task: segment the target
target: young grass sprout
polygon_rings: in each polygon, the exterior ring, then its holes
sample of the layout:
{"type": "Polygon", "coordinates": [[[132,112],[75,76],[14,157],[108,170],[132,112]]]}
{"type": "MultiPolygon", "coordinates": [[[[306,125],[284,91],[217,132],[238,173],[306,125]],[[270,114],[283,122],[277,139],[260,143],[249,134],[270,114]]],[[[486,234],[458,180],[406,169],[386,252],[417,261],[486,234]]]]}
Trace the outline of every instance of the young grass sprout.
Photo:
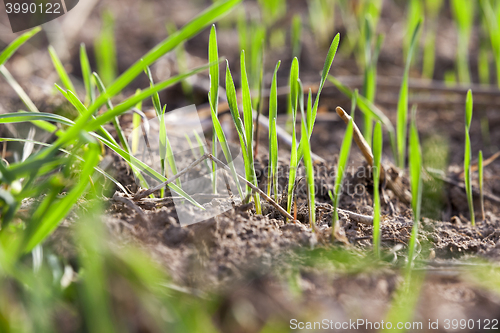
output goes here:
{"type": "Polygon", "coordinates": [[[472,92],[470,89],[467,94],[466,101],[465,124],[465,141],[464,164],[464,179],[470,215],[470,220],[472,225],[475,226],[475,217],[473,205],[473,196],[471,180],[471,157],[472,159],[470,136],[470,127],[472,119],[473,109],[473,99],[472,92]]]}

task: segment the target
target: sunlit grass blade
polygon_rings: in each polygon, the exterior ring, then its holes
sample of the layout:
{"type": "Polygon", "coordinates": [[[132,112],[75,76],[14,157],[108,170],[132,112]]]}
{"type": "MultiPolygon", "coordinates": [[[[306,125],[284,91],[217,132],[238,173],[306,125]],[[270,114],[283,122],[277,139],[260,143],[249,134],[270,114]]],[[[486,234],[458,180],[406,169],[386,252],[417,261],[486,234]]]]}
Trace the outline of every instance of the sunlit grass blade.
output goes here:
{"type": "Polygon", "coordinates": [[[81,115],[73,126],[62,136],[54,143],[53,148],[45,151],[35,158],[41,159],[47,154],[52,153],[54,149],[70,141],[84,128],[91,131],[101,125],[106,123],[114,117],[126,111],[132,107],[138,102],[148,97],[153,93],[159,91],[176,82],[196,73],[196,71],[181,75],[157,85],[152,89],[146,90],[134,98],[128,100],[129,104],[123,103],[115,108],[114,112],[107,112],[93,121],[89,121],[90,117],[109,99],[118,94],[144,70],[145,66],[149,66],[165,54],[173,49],[178,45],[196,34],[204,28],[227,13],[238,4],[242,0],[230,0],[226,1],[221,1],[214,4],[187,24],[180,30],[163,41],[151,50],[141,59],[136,62],[109,86],[106,93],[98,97],[95,102],[90,105],[86,113],[81,115]]]}
{"type": "Polygon", "coordinates": [[[351,117],[348,124],[342,143],[339,155],[335,179],[334,190],[333,194],[330,191],[330,196],[333,202],[332,223],[332,233],[335,229],[335,226],[339,219],[338,214],[338,207],[340,199],[342,184],[344,177],[347,165],[352,142],[353,132],[353,118],[351,117]]]}
{"type": "Polygon", "coordinates": [[[68,90],[69,90],[76,94],[76,90],[68,74],[60,60],[55,50],[52,46],[49,46],[48,50],[54,66],[64,87],[68,90]]]}
{"type": "MultiPolygon", "coordinates": [[[[130,148],[127,141],[124,133],[120,125],[118,117],[114,117],[112,120],[113,124],[119,140],[121,144],[125,151],[130,152],[130,148]]],[[[98,74],[94,72],[93,77],[94,81],[97,86],[100,93],[100,94],[104,94],[106,93],[106,89],[103,83],[98,74]]],[[[109,98],[106,104],[108,108],[108,111],[113,109],[113,105],[110,99],[109,101],[109,98]]]]}
{"type": "MultiPolygon", "coordinates": [[[[132,108],[138,103],[158,92],[183,80],[188,77],[194,75],[207,69],[209,65],[204,65],[206,66],[199,67],[187,73],[176,76],[162,82],[157,83],[152,87],[142,90],[141,92],[130,97],[121,103],[115,106],[95,119],[85,124],[81,124],[82,127],[90,131],[94,130],[98,127],[109,122],[115,117],[120,115],[126,112],[132,108]]],[[[80,126],[81,117],[76,122],[76,126],[80,126]]],[[[102,96],[108,96],[109,99],[108,92],[104,92],[98,99],[102,96]]]]}
{"type": "MultiPolygon", "coordinates": [[[[129,191],[111,175],[99,167],[97,165],[94,169],[99,173],[112,182],[121,190],[125,193],[129,193],[129,191]]],[[[19,138],[0,138],[0,142],[30,142],[30,143],[42,146],[48,147],[51,145],[50,144],[34,140],[30,140],[19,138]]],[[[66,154],[71,155],[72,155],[77,159],[83,162],[83,157],[76,155],[69,151],[64,149],[60,149],[60,151],[66,154]]]]}
{"type": "MultiPolygon", "coordinates": [[[[218,119],[217,115],[213,106],[211,105],[211,113],[213,125],[215,131],[215,135],[216,135],[221,146],[222,150],[232,174],[233,179],[236,184],[241,200],[245,199],[244,198],[244,194],[241,188],[232,157],[229,146],[221,125],[218,119]]],[[[211,104],[211,98],[209,95],[209,103],[211,104]]],[[[197,134],[197,140],[200,138],[197,134]]],[[[201,138],[199,142],[201,144],[201,138]]]]}
{"type": "Polygon", "coordinates": [[[412,58],[416,44],[422,20],[419,20],[413,32],[408,53],[399,96],[397,111],[398,116],[397,127],[397,143],[398,153],[397,164],[399,168],[404,169],[405,164],[407,137],[408,115],[408,86],[409,74],[412,58]]]}
{"type": "Polygon", "coordinates": [[[383,146],[382,128],[380,122],[377,122],[374,129],[373,146],[374,163],[373,168],[373,212],[373,244],[375,253],[377,257],[380,257],[380,226],[381,218],[380,195],[379,190],[381,169],[381,161],[383,146]]]}
{"type": "MultiPolygon", "coordinates": [[[[335,56],[339,45],[340,39],[340,34],[337,34],[334,38],[330,46],[329,50],[327,54],[322,73],[319,86],[313,106],[312,111],[312,115],[311,120],[308,124],[308,132],[311,137],[313,130],[319,105],[320,97],[322,90],[327,79],[335,56]]],[[[298,159],[301,160],[303,152],[301,146],[299,146],[298,159]]]]}
{"type": "Polygon", "coordinates": [[[94,81],[92,77],[92,73],[84,42],[80,46],[80,63],[81,67],[82,75],[84,82],[86,93],[85,105],[90,105],[95,99],[95,85],[94,81]]]}
{"type": "MultiPolygon", "coordinates": [[[[254,185],[258,186],[254,163],[253,148],[253,133],[254,129],[253,122],[253,116],[252,103],[246,69],[245,56],[245,52],[242,50],[240,60],[241,72],[242,90],[243,114],[246,143],[246,147],[247,159],[245,160],[246,178],[254,185]]],[[[261,214],[260,195],[254,191],[253,195],[255,207],[257,214],[261,214]]]]}
{"type": "MultiPolygon", "coordinates": [[[[301,125],[301,143],[303,143],[304,150],[304,164],[306,175],[306,179],[308,202],[309,221],[311,229],[314,231],[315,230],[316,220],[315,209],[316,211],[315,198],[314,167],[311,156],[310,137],[308,131],[308,123],[307,125],[308,118],[304,111],[304,98],[302,85],[299,79],[300,95],[299,99],[300,101],[300,106],[302,118],[301,125]]],[[[308,102],[308,109],[311,110],[312,108],[310,105],[312,101],[312,93],[309,89],[308,102]]]]}
{"type": "Polygon", "coordinates": [[[272,80],[269,101],[269,162],[267,180],[268,178],[267,191],[268,196],[270,196],[271,188],[273,188],[274,197],[275,201],[278,197],[278,175],[277,171],[278,167],[278,140],[276,131],[277,107],[277,73],[281,63],[279,60],[276,65],[272,80]]]}
{"type": "Polygon", "coordinates": [[[289,176],[287,198],[287,212],[291,213],[292,204],[294,195],[293,195],[295,184],[297,169],[299,161],[298,157],[296,137],[296,125],[297,105],[300,86],[298,85],[299,69],[298,59],[294,58],[292,62],[290,73],[290,85],[289,104],[291,108],[292,124],[292,137],[291,154],[289,166],[289,176]]]}
{"type": "Polygon", "coordinates": [[[464,164],[464,179],[470,215],[470,220],[472,225],[475,226],[475,217],[473,205],[473,197],[471,179],[471,163],[472,155],[471,150],[470,133],[469,135],[473,111],[473,99],[472,92],[469,88],[466,99],[465,126],[465,141],[464,164]]]}
{"type": "MultiPolygon", "coordinates": [[[[216,29],[213,24],[210,32],[209,43],[209,63],[211,63],[209,72],[210,82],[210,103],[213,107],[213,111],[215,112],[215,116],[218,117],[219,84],[219,74],[218,51],[216,29]]],[[[216,173],[217,167],[216,163],[212,160],[212,168],[213,172],[211,173],[212,179],[213,194],[217,194],[217,180],[216,173]]],[[[212,155],[217,158],[217,135],[212,135],[212,155]]],[[[215,133],[215,126],[212,131],[215,133]]]]}
{"type": "Polygon", "coordinates": [[[15,52],[16,50],[30,39],[40,31],[41,31],[41,27],[36,27],[24,33],[8,45],[0,54],[0,66],[4,64],[15,52]]]}
{"type": "Polygon", "coordinates": [[[408,264],[408,269],[412,268],[414,258],[415,248],[417,244],[417,240],[420,221],[421,202],[422,194],[422,178],[421,174],[422,164],[422,157],[416,121],[416,106],[414,106],[412,112],[412,119],[410,131],[410,150],[409,159],[410,179],[412,195],[412,202],[411,202],[413,213],[413,224],[410,241],[409,241],[408,264]]]}

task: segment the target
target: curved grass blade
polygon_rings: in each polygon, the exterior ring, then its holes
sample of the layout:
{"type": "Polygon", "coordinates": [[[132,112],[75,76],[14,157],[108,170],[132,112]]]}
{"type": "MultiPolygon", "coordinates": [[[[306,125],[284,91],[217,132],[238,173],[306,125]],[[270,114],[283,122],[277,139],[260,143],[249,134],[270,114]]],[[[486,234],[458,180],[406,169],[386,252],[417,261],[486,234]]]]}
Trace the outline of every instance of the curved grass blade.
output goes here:
{"type": "Polygon", "coordinates": [[[52,46],[49,46],[48,50],[54,66],[61,80],[61,81],[66,89],[71,91],[76,94],[76,90],[69,77],[57,54],[55,50],[52,46]]]}
{"type": "Polygon", "coordinates": [[[6,47],[0,54],[0,65],[2,65],[14,54],[16,50],[26,42],[32,37],[40,31],[41,31],[41,27],[37,27],[33,29],[26,32],[17,38],[6,47]]]}

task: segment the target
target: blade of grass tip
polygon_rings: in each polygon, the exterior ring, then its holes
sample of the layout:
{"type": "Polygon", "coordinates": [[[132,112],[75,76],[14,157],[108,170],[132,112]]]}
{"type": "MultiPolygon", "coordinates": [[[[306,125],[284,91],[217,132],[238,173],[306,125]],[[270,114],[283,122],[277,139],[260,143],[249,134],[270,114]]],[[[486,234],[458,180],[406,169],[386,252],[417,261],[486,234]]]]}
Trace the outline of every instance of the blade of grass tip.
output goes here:
{"type": "Polygon", "coordinates": [[[465,142],[464,165],[464,180],[465,184],[468,203],[470,214],[470,220],[472,225],[475,226],[475,217],[473,205],[473,197],[471,179],[471,157],[472,159],[470,136],[469,132],[472,119],[473,107],[473,101],[472,92],[469,88],[466,99],[465,129],[465,142]]]}
{"type": "Polygon", "coordinates": [[[416,107],[414,104],[412,111],[412,119],[410,131],[410,152],[409,159],[410,177],[412,196],[413,224],[411,236],[409,244],[408,264],[407,268],[411,271],[413,263],[415,248],[417,241],[420,219],[421,202],[422,192],[422,178],[421,176],[422,160],[421,150],[416,122],[416,107]]]}
{"type": "Polygon", "coordinates": [[[479,151],[478,160],[478,173],[479,179],[478,179],[480,191],[480,201],[481,209],[482,221],[485,221],[485,217],[484,198],[484,176],[483,159],[483,155],[482,150],[479,151]]]}
{"type": "Polygon", "coordinates": [[[85,45],[84,43],[81,43],[80,48],[80,60],[82,75],[84,82],[86,93],[85,105],[87,106],[91,104],[95,99],[95,84],[92,78],[92,73],[85,45]]]}
{"type": "Polygon", "coordinates": [[[374,181],[373,190],[373,211],[374,209],[373,218],[373,244],[375,253],[378,258],[380,258],[380,226],[381,218],[380,195],[379,191],[380,177],[380,172],[383,140],[382,139],[382,130],[381,123],[377,122],[375,125],[373,141],[373,153],[374,157],[373,176],[373,183],[374,181]]]}
{"type": "MultiPolygon", "coordinates": [[[[244,195],[240,185],[239,180],[235,168],[229,146],[227,142],[226,138],[221,125],[217,117],[214,107],[211,105],[211,113],[214,129],[220,143],[222,150],[232,174],[233,179],[236,184],[241,200],[244,200],[244,195]]],[[[211,99],[209,95],[209,103],[211,104],[211,99]]]]}
{"type": "MultiPolygon", "coordinates": [[[[242,50],[240,59],[241,67],[242,93],[244,123],[246,139],[246,145],[247,160],[245,161],[246,167],[247,178],[253,185],[258,186],[254,163],[253,148],[253,112],[252,108],[250,90],[247,75],[245,61],[245,52],[242,50]]],[[[261,210],[260,197],[258,193],[254,191],[253,195],[255,207],[257,214],[261,214],[261,210]]],[[[249,192],[250,189],[246,188],[249,192]]]]}
{"type": "MultiPolygon", "coordinates": [[[[213,65],[210,65],[209,75],[210,79],[210,104],[213,105],[214,111],[217,118],[218,114],[219,86],[219,73],[218,52],[216,30],[215,26],[213,24],[210,32],[209,43],[209,62],[213,65]]],[[[217,167],[216,163],[212,160],[212,167],[213,173],[211,173],[212,179],[213,194],[217,194],[217,177],[216,173],[217,167]]],[[[217,135],[212,135],[212,155],[217,158],[217,135]]],[[[215,128],[213,128],[213,133],[215,133],[215,128]]]]}
{"type": "Polygon", "coordinates": [[[243,123],[241,119],[238,107],[237,98],[234,82],[231,73],[229,66],[229,63],[226,59],[226,94],[231,115],[237,131],[239,136],[243,157],[246,162],[247,154],[247,140],[243,123]]]}
{"type": "Polygon", "coordinates": [[[422,22],[420,18],[413,32],[409,50],[407,57],[402,83],[399,95],[397,111],[398,118],[397,127],[397,135],[398,157],[397,161],[399,169],[404,169],[406,153],[408,113],[408,88],[409,72],[418,34],[422,22]]]}
{"type": "MultiPolygon", "coordinates": [[[[308,124],[308,132],[310,136],[312,135],[315,122],[319,105],[320,96],[325,83],[329,75],[330,70],[338,48],[340,40],[340,35],[341,34],[337,33],[332,42],[328,51],[324,65],[321,77],[320,82],[316,96],[312,111],[312,120],[308,124]]],[[[298,152],[298,156],[299,160],[301,159],[303,154],[302,148],[299,144],[298,152]]]]}
{"type": "Polygon", "coordinates": [[[294,58],[292,62],[290,73],[290,86],[289,105],[291,106],[292,114],[292,137],[291,154],[289,166],[289,174],[287,202],[287,211],[290,215],[291,211],[297,170],[298,163],[296,135],[296,131],[295,127],[297,110],[298,92],[298,88],[297,86],[299,74],[299,68],[298,59],[294,58]]]}
{"type": "Polygon", "coordinates": [[[52,46],[49,46],[48,50],[52,61],[55,68],[60,78],[63,85],[66,89],[71,91],[76,94],[76,90],[73,84],[70,79],[68,74],[61,62],[55,50],[52,46]]]}
{"type": "MultiPolygon", "coordinates": [[[[236,6],[242,0],[229,0],[215,3],[187,24],[180,30],[167,38],[151,50],[140,60],[135,63],[109,86],[106,94],[102,95],[88,108],[88,112],[80,116],[77,122],[62,136],[53,144],[53,149],[71,140],[78,134],[80,130],[90,125],[95,126],[95,122],[88,122],[89,118],[110,98],[116,95],[120,92],[142,72],[145,66],[149,66],[165,54],[173,49],[181,43],[195,35],[208,25],[216,21],[236,6]]],[[[170,78],[169,82],[155,86],[156,91],[160,91],[175,81],[170,78]]],[[[144,92],[135,99],[130,99],[129,102],[133,101],[132,105],[145,98],[138,98],[144,94],[148,96],[151,91],[144,92]]],[[[53,153],[50,149],[36,157],[42,159],[46,154],[53,153]]],[[[106,123],[109,116],[106,112],[99,121],[107,120],[103,122],[106,123]]],[[[181,75],[176,78],[184,79],[189,75],[181,75]]],[[[112,114],[111,118],[121,113],[112,114]]]]}
{"type": "Polygon", "coordinates": [[[268,173],[267,177],[268,181],[267,193],[269,197],[273,187],[274,197],[275,202],[278,197],[278,181],[277,177],[278,175],[277,171],[278,165],[278,142],[276,130],[277,108],[277,73],[280,67],[281,61],[278,61],[276,65],[272,80],[269,101],[269,162],[268,173]]]}
{"type": "Polygon", "coordinates": [[[347,165],[352,142],[353,132],[353,119],[351,118],[346,129],[346,130],[340,150],[338,163],[336,173],[334,190],[333,203],[332,226],[332,232],[334,231],[336,223],[338,222],[338,207],[340,199],[342,184],[344,177],[347,165]]]}
{"type": "Polygon", "coordinates": [[[31,38],[39,32],[41,31],[41,27],[36,27],[24,33],[8,45],[0,54],[0,65],[2,65],[14,54],[17,49],[25,43],[31,38]]]}

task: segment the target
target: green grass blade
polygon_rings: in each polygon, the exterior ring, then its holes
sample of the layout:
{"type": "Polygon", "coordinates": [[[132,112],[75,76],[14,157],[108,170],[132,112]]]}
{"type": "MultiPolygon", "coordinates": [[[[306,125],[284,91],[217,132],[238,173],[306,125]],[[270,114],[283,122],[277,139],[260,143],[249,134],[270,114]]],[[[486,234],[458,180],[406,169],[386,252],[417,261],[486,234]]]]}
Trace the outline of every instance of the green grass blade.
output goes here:
{"type": "Polygon", "coordinates": [[[334,189],[333,203],[332,226],[332,233],[335,228],[335,225],[338,221],[338,207],[340,199],[342,184],[344,177],[347,165],[352,142],[353,132],[353,122],[352,117],[348,124],[340,150],[338,163],[336,173],[334,189]]]}
{"type": "Polygon", "coordinates": [[[269,158],[268,177],[267,175],[268,183],[267,191],[268,197],[271,192],[271,188],[273,188],[274,196],[275,201],[278,196],[278,175],[277,171],[278,167],[278,142],[276,130],[277,112],[277,73],[280,67],[281,61],[278,61],[276,65],[272,80],[270,92],[269,103],[269,158]]]}
{"type": "Polygon", "coordinates": [[[17,49],[25,43],[32,37],[40,31],[41,31],[41,27],[36,27],[24,33],[8,45],[0,54],[0,66],[4,64],[15,52],[17,49]]]}
{"type": "Polygon", "coordinates": [[[469,134],[473,111],[473,101],[472,92],[469,88],[466,99],[465,126],[465,142],[464,165],[464,180],[466,188],[468,204],[470,213],[470,220],[472,225],[475,225],[475,218],[473,204],[473,199],[471,179],[471,162],[472,156],[471,149],[470,134],[469,134]]]}
{"type": "MultiPolygon", "coordinates": [[[[222,149],[223,153],[230,168],[233,179],[237,186],[238,192],[242,201],[244,199],[244,195],[240,185],[238,177],[235,168],[229,146],[227,142],[226,138],[221,125],[218,119],[217,115],[213,106],[211,104],[211,113],[214,129],[217,136],[222,149]]],[[[211,99],[209,95],[209,103],[211,103],[211,99]]]]}
{"type": "Polygon", "coordinates": [[[319,105],[320,95],[326,81],[335,56],[339,45],[340,39],[340,34],[337,34],[334,38],[330,46],[324,65],[322,73],[320,82],[313,107],[313,116],[312,120],[310,124],[308,124],[309,129],[308,130],[310,136],[312,133],[319,105]]]}
{"type": "MultiPolygon", "coordinates": [[[[99,173],[112,182],[121,190],[125,193],[129,193],[129,191],[120,183],[113,177],[105,171],[99,167],[97,165],[94,169],[99,173]]],[[[51,145],[50,144],[34,140],[23,139],[19,138],[0,138],[0,142],[26,142],[31,143],[42,146],[48,147],[51,145]]],[[[78,155],[74,154],[69,151],[64,149],[60,149],[60,151],[66,154],[71,155],[77,159],[81,161],[84,161],[84,159],[78,155]]]]}
{"type": "Polygon", "coordinates": [[[88,179],[94,172],[94,168],[99,162],[100,151],[99,146],[95,143],[90,143],[83,157],[84,161],[80,175],[80,179],[64,198],[59,200],[57,204],[51,205],[52,207],[40,222],[36,225],[36,229],[28,233],[25,241],[25,245],[23,251],[25,253],[31,251],[35,246],[39,244],[56,228],[59,223],[69,212],[80,197],[81,197],[88,185],[88,179]]]}
{"type": "MultiPolygon", "coordinates": [[[[308,131],[307,117],[304,111],[304,104],[303,100],[304,98],[303,94],[302,85],[300,85],[300,89],[301,95],[299,98],[301,109],[302,120],[301,123],[301,142],[304,148],[304,165],[306,173],[307,194],[308,198],[308,203],[309,221],[311,229],[315,230],[316,219],[315,210],[315,194],[314,171],[313,162],[311,156],[310,137],[308,131]]],[[[311,91],[309,91],[309,99],[312,100],[311,91]]]]}
{"type": "MultiPolygon", "coordinates": [[[[253,133],[254,129],[253,122],[253,116],[252,103],[248,79],[246,70],[245,57],[245,52],[242,50],[240,59],[241,67],[242,95],[243,105],[243,115],[246,140],[246,148],[247,158],[245,161],[246,178],[254,185],[258,186],[254,163],[253,148],[253,133]]],[[[253,195],[254,199],[255,207],[257,214],[261,214],[260,198],[259,194],[255,192],[253,195]]]]}
{"type": "Polygon", "coordinates": [[[299,160],[298,157],[296,137],[296,128],[295,128],[297,109],[297,104],[299,92],[299,68],[298,59],[294,58],[291,68],[290,73],[290,84],[289,105],[291,106],[292,122],[292,137],[291,154],[289,166],[289,179],[288,184],[287,207],[287,212],[291,214],[292,203],[298,164],[299,160]]]}
{"type": "MultiPolygon", "coordinates": [[[[219,70],[218,55],[217,38],[215,25],[213,24],[210,32],[209,43],[209,62],[211,63],[209,72],[210,82],[210,92],[209,90],[210,105],[212,105],[216,118],[218,115],[219,85],[219,70]]],[[[217,180],[216,173],[217,167],[216,163],[212,160],[212,182],[213,190],[214,194],[217,193],[217,180]]],[[[217,135],[213,135],[212,140],[212,155],[217,158],[217,135]]],[[[213,129],[215,134],[215,126],[213,129]]]]}
{"type": "Polygon", "coordinates": [[[414,106],[412,114],[413,114],[410,132],[410,152],[409,159],[410,179],[412,195],[413,225],[409,244],[408,265],[408,269],[412,268],[414,253],[417,240],[420,220],[421,203],[422,195],[422,178],[421,174],[422,164],[422,157],[418,133],[415,116],[416,110],[416,106],[414,106]]]}
{"type": "Polygon", "coordinates": [[[61,81],[66,89],[71,91],[76,94],[76,90],[68,75],[55,50],[52,46],[49,46],[48,50],[54,66],[61,80],[61,81]]]}
{"type": "MultiPolygon", "coordinates": [[[[82,127],[90,131],[94,130],[98,127],[109,122],[115,117],[120,115],[133,108],[136,104],[158,92],[185,79],[186,78],[208,69],[208,65],[199,67],[187,73],[176,76],[162,82],[158,83],[152,87],[142,90],[140,93],[130,97],[120,104],[116,105],[112,110],[109,110],[103,114],[87,124],[82,124],[82,127]]],[[[109,98],[108,91],[99,97],[104,96],[109,98]]],[[[80,127],[81,118],[79,118],[77,123],[80,127]]]]}
{"type": "Polygon", "coordinates": [[[373,190],[373,207],[374,211],[373,216],[373,244],[375,253],[377,257],[380,257],[380,226],[381,218],[380,195],[379,191],[380,179],[381,161],[383,146],[382,130],[381,123],[377,122],[374,129],[373,146],[374,163],[373,170],[373,183],[374,181],[373,190]]]}
{"type": "Polygon", "coordinates": [[[418,33],[421,25],[421,20],[419,20],[414,29],[407,58],[401,87],[399,95],[397,111],[398,118],[397,125],[397,142],[398,154],[397,163],[399,168],[404,169],[405,164],[407,137],[408,115],[408,84],[410,67],[412,58],[416,45],[418,33]]]}
{"type": "Polygon", "coordinates": [[[92,78],[92,73],[90,65],[84,42],[80,46],[80,62],[82,74],[83,79],[86,92],[86,97],[85,104],[90,105],[95,99],[95,84],[92,78]]]}
{"type": "Polygon", "coordinates": [[[65,117],[58,115],[50,113],[34,112],[20,112],[16,113],[9,113],[0,115],[0,124],[5,123],[16,123],[25,122],[42,121],[40,120],[47,121],[54,121],[65,125],[72,126],[74,122],[65,117]]]}
{"type": "MultiPolygon", "coordinates": [[[[125,150],[125,151],[129,152],[131,151],[127,141],[124,133],[120,125],[118,117],[114,117],[112,120],[113,124],[119,140],[125,150]]],[[[99,91],[102,95],[106,93],[106,89],[103,83],[98,74],[94,72],[93,75],[94,81],[97,86],[99,91]]],[[[112,110],[113,106],[112,102],[108,99],[106,104],[108,108],[108,110],[112,110]]],[[[135,117],[135,112],[134,115],[135,117]]]]}

